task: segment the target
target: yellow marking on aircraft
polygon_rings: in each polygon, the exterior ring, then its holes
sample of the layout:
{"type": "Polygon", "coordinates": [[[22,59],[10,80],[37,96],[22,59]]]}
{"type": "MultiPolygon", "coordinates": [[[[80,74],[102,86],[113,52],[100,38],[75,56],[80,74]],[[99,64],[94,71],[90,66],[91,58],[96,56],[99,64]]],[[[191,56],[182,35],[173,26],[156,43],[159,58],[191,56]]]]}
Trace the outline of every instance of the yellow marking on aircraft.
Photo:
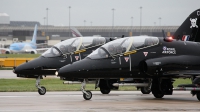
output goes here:
{"type": "Polygon", "coordinates": [[[125,56],[128,55],[133,54],[137,52],[136,50],[132,50],[134,51],[125,52],[124,54],[125,56]]]}
{"type": "Polygon", "coordinates": [[[87,51],[85,50],[87,49],[84,49],[76,51],[73,53],[77,54],[83,52],[87,51]]]}
{"type": "Polygon", "coordinates": [[[120,81],[124,81],[124,78],[120,78],[120,81]]]}

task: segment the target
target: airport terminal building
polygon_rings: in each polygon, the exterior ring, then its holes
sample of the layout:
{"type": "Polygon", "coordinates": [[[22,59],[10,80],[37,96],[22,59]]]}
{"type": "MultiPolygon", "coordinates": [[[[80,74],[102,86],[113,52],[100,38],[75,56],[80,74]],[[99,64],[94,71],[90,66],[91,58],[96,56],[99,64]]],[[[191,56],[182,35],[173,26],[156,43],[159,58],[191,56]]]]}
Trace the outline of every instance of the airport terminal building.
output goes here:
{"type": "MultiPolygon", "coordinates": [[[[39,25],[38,26],[38,34],[37,43],[42,43],[46,42],[49,46],[51,46],[63,40],[73,37],[73,36],[70,29],[69,30],[69,26],[53,26],[51,25],[45,26],[36,21],[10,21],[8,15],[4,13],[5,14],[0,14],[0,37],[1,41],[4,41],[4,45],[8,45],[14,41],[12,40],[25,41],[30,41],[32,37],[35,24],[39,25]]],[[[113,26],[115,27],[109,26],[72,26],[70,27],[74,27],[84,36],[92,36],[113,37],[121,37],[122,35],[127,36],[132,36],[145,35],[161,37],[162,35],[162,30],[164,30],[165,31],[167,36],[171,35],[175,32],[178,27],[179,26],[140,26],[113,26]]]]}

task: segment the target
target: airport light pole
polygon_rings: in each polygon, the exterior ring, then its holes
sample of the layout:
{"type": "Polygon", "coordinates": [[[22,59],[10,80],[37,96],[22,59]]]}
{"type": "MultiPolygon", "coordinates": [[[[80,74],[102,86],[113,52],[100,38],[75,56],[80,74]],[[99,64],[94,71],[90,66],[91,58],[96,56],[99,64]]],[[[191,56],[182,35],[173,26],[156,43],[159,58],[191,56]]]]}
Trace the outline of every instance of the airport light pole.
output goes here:
{"type": "Polygon", "coordinates": [[[71,6],[69,6],[69,38],[70,36],[70,10],[71,6]]]}
{"type": "Polygon", "coordinates": [[[86,24],[86,20],[84,20],[84,27],[86,24]]]}
{"type": "Polygon", "coordinates": [[[44,18],[44,27],[45,25],[45,20],[46,18],[44,16],[43,20],[44,18]]]}
{"type": "MultiPolygon", "coordinates": [[[[45,22],[46,17],[43,18],[44,20],[44,33],[46,29],[45,28],[46,28],[45,23],[45,22]]],[[[44,37],[46,35],[45,33],[44,37]]]]}
{"type": "Polygon", "coordinates": [[[92,25],[92,20],[91,22],[91,27],[92,25]]]}
{"type": "Polygon", "coordinates": [[[142,20],[142,7],[140,7],[140,34],[141,36],[141,32],[142,20]]]}
{"type": "Polygon", "coordinates": [[[153,29],[156,25],[156,22],[154,22],[154,26],[152,26],[151,30],[151,34],[153,37],[153,29]]]}
{"type": "Polygon", "coordinates": [[[131,32],[133,32],[133,17],[131,17],[131,32]]]}
{"type": "Polygon", "coordinates": [[[47,13],[46,17],[47,16],[46,18],[47,22],[46,23],[47,27],[46,36],[48,36],[47,32],[48,34],[48,10],[50,9],[46,8],[47,13]]]}
{"type": "Polygon", "coordinates": [[[114,13],[115,9],[113,7],[112,11],[113,11],[112,24],[112,38],[114,36],[113,32],[114,28],[114,13]]]}
{"type": "Polygon", "coordinates": [[[161,19],[163,18],[159,17],[158,20],[159,18],[159,26],[161,26],[161,19]]]}

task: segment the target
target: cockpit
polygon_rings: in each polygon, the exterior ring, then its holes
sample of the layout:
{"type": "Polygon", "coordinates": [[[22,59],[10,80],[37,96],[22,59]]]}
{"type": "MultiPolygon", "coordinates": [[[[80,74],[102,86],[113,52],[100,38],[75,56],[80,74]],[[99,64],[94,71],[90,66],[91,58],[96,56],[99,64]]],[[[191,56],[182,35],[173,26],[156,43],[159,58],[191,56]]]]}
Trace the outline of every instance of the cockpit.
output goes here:
{"type": "Polygon", "coordinates": [[[88,49],[93,47],[102,45],[106,43],[106,39],[103,37],[79,37],[77,38],[78,37],[74,38],[68,39],[57,44],[52,47],[42,54],[42,56],[47,57],[56,57],[68,54],[70,54],[76,51],[83,49],[88,49]]]}
{"type": "Polygon", "coordinates": [[[159,41],[160,40],[156,37],[142,36],[136,36],[134,37],[129,37],[118,39],[114,41],[112,41],[104,45],[97,49],[89,55],[88,56],[89,58],[94,59],[99,59],[104,58],[113,57],[117,55],[120,55],[127,52],[135,50],[138,50],[153,46],[158,45],[159,41]]]}

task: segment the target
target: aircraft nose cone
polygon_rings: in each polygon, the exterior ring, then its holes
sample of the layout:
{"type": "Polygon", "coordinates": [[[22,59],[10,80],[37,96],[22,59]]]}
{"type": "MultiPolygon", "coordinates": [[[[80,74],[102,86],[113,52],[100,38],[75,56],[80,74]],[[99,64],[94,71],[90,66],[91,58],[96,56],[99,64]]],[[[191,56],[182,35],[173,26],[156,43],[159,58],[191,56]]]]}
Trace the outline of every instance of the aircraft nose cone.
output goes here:
{"type": "Polygon", "coordinates": [[[17,74],[21,73],[19,72],[23,70],[25,66],[23,64],[21,65],[17,66],[19,67],[14,67],[13,69],[13,73],[17,74]]]}
{"type": "Polygon", "coordinates": [[[15,71],[16,67],[13,67],[13,73],[15,73],[15,71]]]}
{"type": "Polygon", "coordinates": [[[57,71],[56,71],[55,75],[58,76],[62,76],[66,74],[67,74],[67,69],[66,71],[64,66],[63,68],[61,68],[57,71]]]}
{"type": "Polygon", "coordinates": [[[35,68],[41,63],[38,63],[42,60],[40,58],[36,58],[36,59],[29,61],[26,62],[14,68],[13,71],[15,74],[28,74],[27,71],[28,70],[30,70],[30,72],[32,68],[34,71],[34,67],[35,68]]]}
{"type": "Polygon", "coordinates": [[[87,72],[96,68],[94,67],[96,63],[93,60],[89,59],[86,58],[86,59],[81,60],[65,66],[60,68],[57,72],[56,71],[57,76],[68,78],[77,78],[86,77],[86,75],[85,74],[89,73],[87,72]]]}
{"type": "Polygon", "coordinates": [[[15,66],[13,69],[13,73],[16,73],[17,75],[18,69],[17,71],[15,66]]]}
{"type": "Polygon", "coordinates": [[[76,62],[73,63],[65,66],[61,67],[56,74],[58,75],[56,76],[67,77],[65,78],[70,78],[74,77],[81,72],[85,71],[87,67],[88,69],[90,65],[88,65],[88,61],[87,59],[83,59],[83,60],[76,62]],[[87,64],[85,64],[86,62],[87,64]]]}
{"type": "Polygon", "coordinates": [[[65,75],[69,76],[70,74],[67,75],[68,71],[69,73],[68,66],[67,64],[66,66],[65,66],[61,68],[57,71],[55,73],[56,76],[67,76],[65,75]]]}

